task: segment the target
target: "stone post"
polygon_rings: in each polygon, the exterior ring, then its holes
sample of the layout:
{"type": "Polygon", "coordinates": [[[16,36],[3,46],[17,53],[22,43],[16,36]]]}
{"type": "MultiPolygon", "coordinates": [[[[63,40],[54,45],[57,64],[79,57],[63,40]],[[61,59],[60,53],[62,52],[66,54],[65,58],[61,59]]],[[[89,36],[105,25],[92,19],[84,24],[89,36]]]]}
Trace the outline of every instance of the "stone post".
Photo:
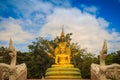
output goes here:
{"type": "Polygon", "coordinates": [[[15,49],[13,45],[12,39],[10,39],[9,46],[9,54],[11,57],[10,69],[10,73],[9,80],[15,80],[15,74],[16,62],[16,54],[17,54],[15,49]]]}
{"type": "Polygon", "coordinates": [[[103,47],[101,51],[100,52],[100,80],[107,80],[106,77],[106,71],[107,69],[105,64],[105,60],[107,53],[107,44],[105,40],[103,46],[103,47]]]}

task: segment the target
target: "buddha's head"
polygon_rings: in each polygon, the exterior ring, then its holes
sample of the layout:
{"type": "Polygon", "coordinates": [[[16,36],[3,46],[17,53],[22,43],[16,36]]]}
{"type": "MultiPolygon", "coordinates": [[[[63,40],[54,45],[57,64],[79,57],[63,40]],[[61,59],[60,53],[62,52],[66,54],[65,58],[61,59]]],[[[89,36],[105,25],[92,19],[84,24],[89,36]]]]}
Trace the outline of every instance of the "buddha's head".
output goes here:
{"type": "Polygon", "coordinates": [[[62,42],[65,40],[65,36],[63,35],[62,34],[60,38],[62,42]]]}

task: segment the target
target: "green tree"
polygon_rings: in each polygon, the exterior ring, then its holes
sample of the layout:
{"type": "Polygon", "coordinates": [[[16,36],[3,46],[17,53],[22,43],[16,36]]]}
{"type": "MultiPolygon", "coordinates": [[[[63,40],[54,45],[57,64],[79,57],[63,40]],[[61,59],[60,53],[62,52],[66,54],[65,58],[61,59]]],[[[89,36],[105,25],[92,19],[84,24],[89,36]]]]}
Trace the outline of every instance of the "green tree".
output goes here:
{"type": "Polygon", "coordinates": [[[1,47],[0,48],[0,63],[5,63],[9,64],[11,59],[10,60],[9,52],[8,48],[7,48],[3,46],[1,47]]]}
{"type": "MultiPolygon", "coordinates": [[[[45,72],[48,67],[50,67],[51,63],[52,65],[53,63],[52,64],[53,60],[49,58],[46,52],[46,51],[50,51],[50,50],[47,43],[49,41],[42,38],[43,37],[38,37],[37,39],[36,37],[36,42],[34,42],[30,45],[28,46],[30,50],[30,52],[31,52],[33,57],[31,61],[32,61],[32,65],[28,64],[28,65],[30,68],[30,70],[29,70],[31,73],[31,78],[42,78],[40,77],[45,76],[45,72]]],[[[49,42],[51,43],[50,40],[49,42]]]]}
{"type": "Polygon", "coordinates": [[[116,63],[120,64],[120,50],[113,53],[113,63],[116,63]]]}
{"type": "Polygon", "coordinates": [[[109,65],[113,63],[113,54],[115,53],[110,53],[112,54],[108,54],[106,57],[105,61],[107,65],[109,65]]]}
{"type": "Polygon", "coordinates": [[[92,63],[97,63],[98,62],[98,58],[96,57],[94,57],[96,56],[90,53],[88,53],[86,49],[81,49],[81,50],[78,55],[74,57],[75,63],[74,65],[80,69],[82,78],[86,78],[89,79],[90,77],[90,67],[92,63]]]}
{"type": "Polygon", "coordinates": [[[106,60],[106,64],[109,65],[113,63],[117,63],[120,64],[120,50],[113,52],[107,55],[106,60]]]}

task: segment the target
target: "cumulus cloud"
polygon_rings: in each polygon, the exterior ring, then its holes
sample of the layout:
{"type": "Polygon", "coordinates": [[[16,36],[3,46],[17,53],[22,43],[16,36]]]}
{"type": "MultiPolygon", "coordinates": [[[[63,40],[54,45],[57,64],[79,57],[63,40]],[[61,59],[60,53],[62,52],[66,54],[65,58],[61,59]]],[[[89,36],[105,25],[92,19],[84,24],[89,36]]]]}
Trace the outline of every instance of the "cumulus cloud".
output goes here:
{"type": "Polygon", "coordinates": [[[45,14],[51,13],[50,12],[53,7],[53,5],[51,3],[45,2],[41,0],[31,0],[27,1],[25,0],[19,1],[19,4],[18,1],[14,0],[12,1],[8,1],[9,3],[15,7],[16,7],[16,10],[19,10],[22,14],[24,17],[31,17],[29,16],[35,13],[35,12],[39,12],[40,13],[41,12],[45,14]]]}
{"type": "Polygon", "coordinates": [[[26,42],[26,41],[31,39],[35,37],[30,33],[23,30],[20,24],[23,22],[19,20],[15,20],[14,18],[10,17],[8,18],[0,18],[0,40],[3,41],[7,41],[11,38],[13,38],[13,40],[17,43],[22,43],[26,42]]]}
{"type": "Polygon", "coordinates": [[[81,7],[83,10],[83,12],[88,12],[94,14],[98,13],[99,8],[98,8],[95,6],[87,6],[83,4],[82,3],[81,7]]]}
{"type": "MultiPolygon", "coordinates": [[[[58,0],[60,1],[52,0],[48,1],[42,0],[31,0],[27,1],[25,0],[19,1],[19,4],[18,1],[14,0],[10,1],[7,1],[8,3],[14,7],[15,7],[14,12],[18,14],[22,13],[21,14],[22,16],[26,18],[31,18],[29,17],[34,16],[36,18],[35,16],[38,16],[40,13],[40,16],[42,16],[52,13],[52,10],[55,9],[53,8],[58,6],[61,7],[59,6],[64,7],[70,7],[70,4],[68,0],[58,0]]],[[[9,5],[4,6],[3,4],[4,8],[5,7],[9,5]]]]}
{"type": "MultiPolygon", "coordinates": [[[[22,47],[27,46],[29,42],[29,40],[32,42],[31,40],[34,40],[35,37],[39,36],[38,33],[39,28],[40,30],[41,25],[43,25],[46,21],[46,15],[51,14],[54,8],[55,7],[59,6],[64,7],[70,6],[69,3],[69,1],[65,0],[61,1],[63,0],[58,1],[52,0],[48,1],[42,0],[28,0],[30,1],[23,0],[19,1],[19,2],[15,0],[9,1],[10,0],[6,1],[2,1],[0,4],[0,13],[2,14],[0,18],[0,46],[4,45],[8,45],[9,44],[5,44],[8,42],[10,37],[14,39],[13,40],[19,45],[16,46],[20,48],[18,49],[22,49],[22,47]],[[22,46],[20,45],[21,43],[22,45],[22,46]],[[62,2],[64,1],[65,3],[62,2]]],[[[26,51],[25,49],[27,48],[24,48],[24,51],[26,51]]]]}
{"type": "MultiPolygon", "coordinates": [[[[108,40],[108,48],[112,49],[114,47],[114,48],[119,46],[113,46],[115,45],[113,43],[109,42],[109,41],[113,41],[116,40],[120,41],[119,33],[115,32],[114,31],[110,33],[107,29],[108,26],[109,28],[109,22],[107,22],[104,18],[98,17],[98,18],[94,15],[90,14],[86,12],[87,13],[82,13],[82,11],[77,8],[66,8],[68,9],[62,8],[58,8],[54,9],[54,10],[53,14],[47,16],[47,23],[44,25],[43,26],[40,31],[40,35],[42,36],[49,37],[51,35],[54,39],[56,35],[56,33],[59,34],[61,33],[61,27],[63,23],[65,32],[66,33],[72,32],[73,33],[72,37],[72,41],[75,42],[79,43],[80,44],[82,48],[87,48],[89,52],[91,52],[95,54],[98,54],[102,47],[104,39],[108,40]]],[[[120,43],[118,43],[116,44],[120,44],[120,43]]]]}
{"type": "MultiPolygon", "coordinates": [[[[10,15],[6,17],[10,17],[8,18],[4,18],[0,17],[0,41],[8,41],[11,36],[14,40],[15,41],[19,43],[27,42],[27,41],[32,39],[36,37],[34,35],[38,36],[38,31],[40,28],[40,33],[39,31],[40,36],[51,38],[52,36],[52,39],[55,38],[56,34],[59,35],[61,32],[61,26],[64,25],[65,34],[66,33],[72,32],[73,33],[72,37],[72,41],[80,44],[82,48],[88,48],[88,51],[98,54],[98,53],[102,47],[102,44],[105,38],[108,42],[108,46],[109,50],[114,50],[119,48],[120,49],[119,45],[120,43],[120,33],[117,32],[113,29],[109,30],[109,22],[104,19],[105,18],[100,17],[96,17],[98,12],[99,12],[99,8],[93,5],[94,6],[88,6],[83,4],[79,7],[81,7],[81,10],[77,8],[73,7],[75,8],[72,7],[69,0],[58,0],[60,1],[52,0],[48,1],[44,0],[28,0],[30,1],[23,0],[18,2],[17,0],[8,1],[10,0],[6,1],[2,1],[7,4],[1,5],[0,5],[2,8],[0,9],[1,11],[0,13],[5,14],[1,12],[3,12],[10,13],[10,14],[10,15]],[[12,11],[15,14],[11,14],[12,11]]],[[[22,45],[24,46],[28,45],[26,44],[27,45],[22,45]]]]}

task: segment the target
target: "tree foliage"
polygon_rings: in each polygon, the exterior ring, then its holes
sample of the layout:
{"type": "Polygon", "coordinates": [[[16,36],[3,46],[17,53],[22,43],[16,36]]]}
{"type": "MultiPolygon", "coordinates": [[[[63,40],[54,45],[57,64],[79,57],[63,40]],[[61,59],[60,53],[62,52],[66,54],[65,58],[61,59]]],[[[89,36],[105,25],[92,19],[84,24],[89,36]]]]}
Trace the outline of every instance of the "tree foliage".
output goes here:
{"type": "Polygon", "coordinates": [[[78,67],[80,69],[82,78],[86,78],[89,79],[90,77],[90,67],[92,63],[97,63],[98,61],[98,59],[94,56],[96,55],[91,54],[86,51],[86,49],[81,49],[80,53],[76,56],[72,59],[74,59],[74,63],[75,67],[78,67]]]}
{"type": "Polygon", "coordinates": [[[107,55],[106,60],[106,64],[109,65],[113,63],[115,63],[120,64],[120,50],[113,52],[107,55]]]}
{"type": "Polygon", "coordinates": [[[50,67],[50,65],[51,65],[53,61],[49,58],[46,52],[47,51],[49,50],[47,43],[47,40],[43,39],[42,37],[38,37],[37,39],[36,37],[36,42],[34,42],[30,45],[28,46],[30,50],[31,54],[32,53],[31,57],[32,56],[31,62],[32,60],[32,65],[28,64],[28,65],[30,69],[29,69],[31,73],[32,74],[27,77],[32,78],[42,78],[40,77],[45,76],[45,72],[48,67],[50,67]]]}
{"type": "Polygon", "coordinates": [[[0,49],[0,63],[4,63],[9,64],[10,62],[10,57],[8,53],[9,53],[9,52],[8,48],[1,46],[0,49]]]}

